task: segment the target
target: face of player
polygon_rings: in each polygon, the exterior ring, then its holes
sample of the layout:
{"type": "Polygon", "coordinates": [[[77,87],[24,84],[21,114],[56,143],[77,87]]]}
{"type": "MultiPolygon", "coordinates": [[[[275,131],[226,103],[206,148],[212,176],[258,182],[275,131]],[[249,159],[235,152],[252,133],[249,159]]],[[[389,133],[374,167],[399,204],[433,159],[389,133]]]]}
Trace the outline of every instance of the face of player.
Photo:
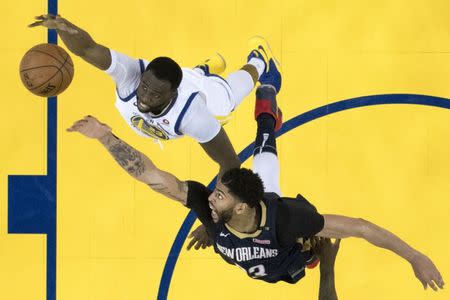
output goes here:
{"type": "Polygon", "coordinates": [[[220,182],[218,182],[215,189],[211,194],[208,199],[209,202],[209,206],[212,210],[211,214],[212,218],[215,223],[221,222],[225,222],[225,223],[230,221],[233,215],[233,213],[236,207],[240,202],[234,198],[234,196],[229,192],[227,187],[220,182]]]}
{"type": "Polygon", "coordinates": [[[151,113],[157,115],[161,113],[170,103],[177,95],[177,89],[172,89],[169,81],[163,80],[158,79],[151,71],[144,72],[137,90],[137,106],[140,112],[145,113],[151,113]]]}

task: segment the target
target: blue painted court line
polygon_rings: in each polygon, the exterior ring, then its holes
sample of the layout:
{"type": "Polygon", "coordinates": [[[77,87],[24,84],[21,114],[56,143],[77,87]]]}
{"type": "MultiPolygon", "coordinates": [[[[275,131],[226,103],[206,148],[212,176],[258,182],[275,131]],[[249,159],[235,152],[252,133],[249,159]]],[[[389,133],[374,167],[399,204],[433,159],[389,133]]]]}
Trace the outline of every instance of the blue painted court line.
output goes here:
{"type": "MultiPolygon", "coordinates": [[[[46,300],[56,300],[56,223],[57,219],[56,215],[57,163],[57,101],[56,97],[48,98],[47,105],[47,175],[24,175],[8,176],[8,233],[15,234],[46,234],[47,245],[46,282],[46,300]]],[[[48,13],[57,14],[57,0],[48,0],[48,13]]],[[[57,35],[55,30],[48,30],[48,43],[57,44],[57,35]]]]}

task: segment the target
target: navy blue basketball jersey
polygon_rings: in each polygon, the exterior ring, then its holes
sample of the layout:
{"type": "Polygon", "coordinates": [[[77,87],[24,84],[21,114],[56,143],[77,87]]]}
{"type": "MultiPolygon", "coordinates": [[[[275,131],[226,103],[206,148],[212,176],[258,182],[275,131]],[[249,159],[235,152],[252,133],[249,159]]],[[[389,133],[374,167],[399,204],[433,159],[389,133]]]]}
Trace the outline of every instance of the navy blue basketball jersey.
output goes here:
{"type": "Polygon", "coordinates": [[[220,254],[226,261],[237,266],[246,271],[250,277],[272,283],[279,281],[285,281],[289,283],[294,283],[301,279],[305,274],[305,266],[313,261],[314,257],[310,250],[303,250],[302,244],[293,244],[287,247],[281,247],[277,240],[276,227],[277,207],[278,195],[271,193],[265,193],[263,201],[260,202],[261,210],[261,223],[259,229],[254,233],[250,234],[246,234],[238,232],[225,223],[217,224],[214,247],[216,252],[220,254]]]}

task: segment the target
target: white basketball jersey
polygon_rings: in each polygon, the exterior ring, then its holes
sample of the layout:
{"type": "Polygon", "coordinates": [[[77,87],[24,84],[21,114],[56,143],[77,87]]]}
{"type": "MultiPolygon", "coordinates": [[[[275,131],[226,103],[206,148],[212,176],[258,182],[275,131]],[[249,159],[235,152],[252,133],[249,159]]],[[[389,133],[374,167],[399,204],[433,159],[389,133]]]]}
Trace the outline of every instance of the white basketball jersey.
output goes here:
{"type": "MultiPolygon", "coordinates": [[[[179,94],[160,115],[155,116],[149,113],[141,113],[137,107],[137,103],[136,92],[139,85],[141,76],[149,62],[141,59],[137,60],[111,50],[112,59],[112,63],[110,67],[106,72],[112,76],[116,82],[117,86],[116,91],[116,107],[123,118],[132,129],[141,136],[162,140],[176,139],[186,134],[191,136],[201,143],[207,142],[217,135],[221,128],[220,124],[208,108],[206,104],[207,97],[216,99],[205,87],[209,78],[191,69],[182,68],[183,75],[181,83],[177,90],[179,94]]],[[[226,86],[225,90],[230,89],[226,86]]],[[[227,84],[220,83],[224,86],[227,84]]]]}
{"type": "MultiPolygon", "coordinates": [[[[163,113],[157,116],[153,116],[147,113],[142,113],[138,110],[137,105],[136,91],[138,86],[135,86],[135,91],[126,98],[121,98],[119,95],[120,90],[116,92],[117,97],[116,102],[116,106],[122,116],[127,123],[131,127],[141,136],[164,140],[173,139],[180,137],[183,135],[179,130],[179,126],[184,115],[192,102],[198,94],[198,88],[194,85],[190,84],[189,76],[183,71],[183,79],[178,90],[178,97],[172,101],[169,106],[165,109],[163,113]]],[[[140,60],[141,68],[142,73],[145,69],[144,61],[140,60]]]]}

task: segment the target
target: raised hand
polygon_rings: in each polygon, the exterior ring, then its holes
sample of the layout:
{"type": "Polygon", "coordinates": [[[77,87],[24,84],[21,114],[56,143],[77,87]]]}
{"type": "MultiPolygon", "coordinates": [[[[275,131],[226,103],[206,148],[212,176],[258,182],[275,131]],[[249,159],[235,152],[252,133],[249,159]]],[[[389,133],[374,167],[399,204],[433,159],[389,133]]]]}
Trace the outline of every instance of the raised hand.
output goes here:
{"type": "Polygon", "coordinates": [[[33,27],[42,26],[51,29],[55,29],[61,31],[66,32],[70,34],[74,34],[78,33],[78,31],[76,27],[68,21],[58,15],[49,14],[45,14],[45,15],[36,16],[35,19],[36,21],[33,23],[28,25],[28,27],[33,27]]]}
{"type": "Polygon", "coordinates": [[[334,268],[335,261],[339,248],[341,239],[337,239],[334,243],[328,238],[320,238],[316,237],[311,240],[314,253],[319,256],[321,263],[321,267],[327,267],[334,268]]]}
{"type": "Polygon", "coordinates": [[[438,287],[443,290],[444,283],[443,279],[439,271],[432,261],[426,256],[418,252],[410,261],[411,264],[414,271],[415,275],[422,284],[425,290],[429,285],[434,291],[438,291],[438,287]]]}
{"type": "Polygon", "coordinates": [[[194,231],[192,231],[188,237],[189,238],[191,239],[187,247],[187,250],[190,250],[194,245],[195,250],[199,250],[200,248],[204,249],[211,246],[212,242],[207,233],[206,229],[203,225],[199,225],[194,231]]]}
{"type": "Polygon", "coordinates": [[[90,116],[87,116],[82,119],[75,122],[71,127],[66,130],[72,132],[78,132],[85,136],[90,138],[99,139],[111,132],[111,128],[107,125],[101,122],[94,117],[90,116]]]}

